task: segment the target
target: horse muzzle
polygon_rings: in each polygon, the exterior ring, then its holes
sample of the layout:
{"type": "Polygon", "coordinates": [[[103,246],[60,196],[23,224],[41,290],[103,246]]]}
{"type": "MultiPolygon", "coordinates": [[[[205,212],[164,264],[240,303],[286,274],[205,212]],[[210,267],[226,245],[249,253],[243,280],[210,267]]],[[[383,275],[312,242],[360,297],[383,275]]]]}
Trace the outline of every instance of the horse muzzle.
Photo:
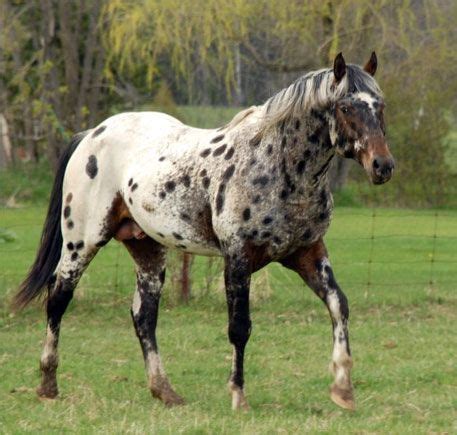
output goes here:
{"type": "Polygon", "coordinates": [[[391,179],[395,165],[394,159],[390,156],[379,156],[374,158],[373,158],[371,170],[371,179],[373,183],[377,185],[385,183],[391,179]]]}

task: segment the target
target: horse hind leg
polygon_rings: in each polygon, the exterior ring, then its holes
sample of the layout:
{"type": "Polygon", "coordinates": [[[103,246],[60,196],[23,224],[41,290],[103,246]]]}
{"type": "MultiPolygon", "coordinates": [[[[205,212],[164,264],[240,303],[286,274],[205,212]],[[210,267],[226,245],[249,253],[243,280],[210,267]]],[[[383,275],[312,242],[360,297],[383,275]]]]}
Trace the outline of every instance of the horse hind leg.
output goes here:
{"type": "Polygon", "coordinates": [[[156,337],[156,330],[159,304],[165,273],[166,248],[148,237],[138,239],[133,238],[123,241],[135,261],[137,268],[137,282],[132,305],[131,313],[136,333],[142,349],[150,390],[153,396],[160,399],[167,406],[179,405],[184,404],[184,400],[173,389],[167,377],[160,358],[156,337]]]}
{"type": "Polygon", "coordinates": [[[62,258],[57,269],[54,283],[49,285],[49,292],[46,303],[47,323],[45,342],[40,361],[41,379],[41,383],[37,390],[37,394],[41,397],[50,399],[55,398],[58,394],[58,390],[56,374],[58,363],[58,346],[61,320],[73,296],[74,290],[83,272],[95,254],[97,250],[96,246],[91,247],[85,246],[84,241],[80,241],[75,244],[70,242],[64,245],[62,258]]]}

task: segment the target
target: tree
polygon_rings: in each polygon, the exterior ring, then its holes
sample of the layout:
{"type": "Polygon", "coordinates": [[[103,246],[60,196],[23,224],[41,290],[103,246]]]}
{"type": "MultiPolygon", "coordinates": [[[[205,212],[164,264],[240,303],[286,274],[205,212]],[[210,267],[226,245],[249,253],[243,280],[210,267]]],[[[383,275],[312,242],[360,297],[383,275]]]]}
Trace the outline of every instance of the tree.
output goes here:
{"type": "Polygon", "coordinates": [[[39,146],[45,147],[50,162],[55,162],[65,141],[74,133],[94,124],[100,118],[99,107],[103,83],[104,51],[99,41],[100,32],[103,25],[99,18],[103,1],[94,1],[66,2],[55,0],[42,0],[35,2],[0,0],[1,13],[0,24],[1,32],[0,49],[2,56],[0,74],[2,87],[0,112],[4,112],[11,126],[13,136],[16,142],[23,143],[29,155],[35,159],[40,155],[39,146]]]}

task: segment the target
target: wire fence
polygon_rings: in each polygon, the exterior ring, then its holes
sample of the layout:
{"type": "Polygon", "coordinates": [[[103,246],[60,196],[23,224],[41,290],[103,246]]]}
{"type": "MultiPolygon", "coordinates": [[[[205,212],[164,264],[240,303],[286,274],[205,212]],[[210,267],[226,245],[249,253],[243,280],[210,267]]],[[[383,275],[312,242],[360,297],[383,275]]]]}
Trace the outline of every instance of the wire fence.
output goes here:
{"type": "MultiPolygon", "coordinates": [[[[364,298],[370,297],[380,291],[385,301],[408,297],[419,292],[441,297],[452,296],[457,285],[457,211],[448,210],[359,209],[351,208],[336,208],[333,220],[325,239],[336,277],[343,289],[349,289],[364,298]]],[[[10,296],[24,277],[34,258],[41,233],[44,209],[38,208],[0,209],[0,287],[10,296]]],[[[115,294],[130,294],[134,284],[134,266],[124,248],[118,242],[111,242],[96,258],[84,275],[79,287],[86,289],[88,294],[98,290],[115,294]]],[[[192,297],[201,297],[207,295],[216,289],[223,288],[222,259],[194,257],[191,265],[192,297]]],[[[274,265],[259,273],[253,281],[254,293],[268,294],[278,288],[294,291],[298,288],[303,288],[303,283],[291,272],[278,265],[274,265]]],[[[181,257],[175,253],[171,258],[167,274],[167,286],[177,291],[180,282],[179,273],[181,257]]]]}

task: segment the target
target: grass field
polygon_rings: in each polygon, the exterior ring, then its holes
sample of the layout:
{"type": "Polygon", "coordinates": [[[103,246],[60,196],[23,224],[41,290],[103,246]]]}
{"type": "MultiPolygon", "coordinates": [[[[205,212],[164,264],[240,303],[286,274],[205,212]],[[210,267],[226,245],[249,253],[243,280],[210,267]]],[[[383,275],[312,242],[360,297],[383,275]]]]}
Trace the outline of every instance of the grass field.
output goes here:
{"type": "Polygon", "coordinates": [[[254,287],[252,317],[253,329],[246,356],[246,389],[251,408],[248,413],[232,413],[226,383],[230,365],[231,350],[226,337],[226,315],[224,298],[219,288],[207,295],[203,289],[204,261],[197,258],[193,286],[194,297],[188,306],[176,306],[167,294],[162,304],[158,332],[162,356],[172,383],[189,403],[184,407],[167,409],[151,398],[147,389],[140,348],[131,325],[129,309],[133,286],[133,266],[118,243],[109,244],[95,259],[81,281],[74,300],[63,321],[60,348],[61,360],[58,375],[61,395],[57,401],[40,401],[33,392],[39,380],[38,361],[44,336],[45,320],[42,311],[36,305],[19,314],[11,314],[8,304],[15,287],[31,263],[40,233],[44,210],[42,206],[20,209],[0,209],[0,226],[8,229],[12,241],[0,243],[0,432],[157,433],[298,433],[310,432],[349,433],[457,433],[457,292],[457,212],[394,210],[370,210],[337,207],[331,229],[326,239],[336,276],[349,299],[351,311],[350,335],[354,362],[353,380],[356,388],[357,412],[351,413],[338,409],[328,398],[328,387],[332,380],[327,368],[331,352],[330,322],[324,307],[293,273],[272,264],[267,274],[260,272],[254,287]]]}

